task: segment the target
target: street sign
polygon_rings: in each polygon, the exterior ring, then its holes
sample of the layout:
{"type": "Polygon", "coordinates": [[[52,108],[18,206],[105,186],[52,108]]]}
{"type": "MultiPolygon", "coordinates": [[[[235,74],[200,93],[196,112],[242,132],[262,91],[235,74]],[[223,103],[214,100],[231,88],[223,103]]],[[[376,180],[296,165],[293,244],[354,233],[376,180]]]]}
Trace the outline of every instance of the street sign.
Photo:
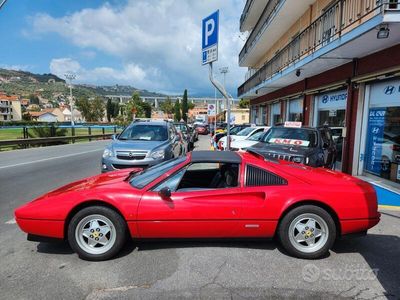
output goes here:
{"type": "Polygon", "coordinates": [[[217,11],[202,20],[202,65],[207,64],[218,60],[218,42],[219,20],[219,9],[217,11]]]}
{"type": "Polygon", "coordinates": [[[207,112],[208,116],[215,116],[216,114],[216,108],[214,104],[208,104],[208,107],[207,112]]]}

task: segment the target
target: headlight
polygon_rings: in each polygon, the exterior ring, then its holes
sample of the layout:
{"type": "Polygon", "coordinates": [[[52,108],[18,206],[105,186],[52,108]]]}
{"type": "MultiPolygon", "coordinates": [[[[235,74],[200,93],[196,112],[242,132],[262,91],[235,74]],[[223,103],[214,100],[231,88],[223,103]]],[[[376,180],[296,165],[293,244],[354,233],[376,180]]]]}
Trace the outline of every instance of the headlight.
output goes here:
{"type": "Polygon", "coordinates": [[[165,155],[165,151],[163,150],[158,150],[156,151],[155,151],[151,153],[151,157],[154,159],[163,159],[165,155]]]}
{"type": "Polygon", "coordinates": [[[113,151],[107,148],[106,148],[103,153],[103,158],[105,158],[112,157],[113,155],[113,151]]]}

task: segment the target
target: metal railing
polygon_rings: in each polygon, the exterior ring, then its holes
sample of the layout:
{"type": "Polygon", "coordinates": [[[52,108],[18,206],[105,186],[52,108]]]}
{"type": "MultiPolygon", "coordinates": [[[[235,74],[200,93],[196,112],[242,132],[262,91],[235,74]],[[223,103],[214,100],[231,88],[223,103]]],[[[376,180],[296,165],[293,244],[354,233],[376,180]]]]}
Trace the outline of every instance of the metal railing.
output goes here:
{"type": "MultiPolygon", "coordinates": [[[[261,34],[264,27],[269,21],[272,15],[275,11],[279,4],[285,0],[269,0],[260,17],[253,29],[241,51],[239,55],[239,63],[244,57],[248,51],[253,45],[256,41],[256,40],[261,34]]],[[[247,1],[250,2],[251,5],[251,1],[247,1]]],[[[247,7],[247,2],[246,5],[247,7]]]]}
{"type": "MultiPolygon", "coordinates": [[[[30,127],[12,128],[15,129],[20,129],[21,138],[0,140],[0,151],[4,150],[24,148],[34,145],[44,146],[62,144],[70,143],[70,142],[74,143],[79,140],[87,140],[89,141],[102,139],[102,140],[111,138],[113,134],[117,133],[119,127],[115,126],[99,127],[69,127],[39,126],[34,126],[30,127]],[[28,132],[31,130],[42,129],[46,129],[46,136],[42,137],[30,137],[35,134],[28,132]],[[93,134],[93,131],[98,131],[101,130],[101,133],[93,134]],[[86,134],[82,134],[82,129],[87,130],[86,134]],[[70,130],[70,135],[66,135],[69,133],[65,131],[66,130],[70,130]],[[62,135],[60,135],[60,130],[64,130],[62,135]],[[106,132],[106,130],[112,130],[112,132],[106,132]]],[[[8,130],[7,126],[0,128],[0,136],[2,130],[8,130]]]]}
{"type": "Polygon", "coordinates": [[[312,23],[303,31],[299,34],[288,44],[263,65],[258,71],[241,85],[238,89],[238,95],[239,97],[271,77],[275,74],[290,66],[297,61],[303,58],[340,37],[346,30],[350,30],[352,26],[358,26],[356,23],[367,19],[368,17],[380,12],[383,9],[400,9],[399,0],[338,0],[325,10],[321,16],[312,23]]]}

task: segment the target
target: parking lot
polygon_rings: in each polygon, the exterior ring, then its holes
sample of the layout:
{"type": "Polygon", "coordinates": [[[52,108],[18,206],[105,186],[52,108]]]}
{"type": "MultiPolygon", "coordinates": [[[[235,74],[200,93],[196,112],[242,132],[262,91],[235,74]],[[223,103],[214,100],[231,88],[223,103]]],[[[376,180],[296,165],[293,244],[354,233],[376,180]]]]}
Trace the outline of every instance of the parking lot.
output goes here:
{"type": "MultiPolygon", "coordinates": [[[[124,299],[159,298],[235,298],[310,298],[333,299],[347,298],[366,299],[400,299],[400,210],[382,211],[382,220],[366,237],[338,241],[328,257],[318,260],[302,260],[287,256],[274,240],[180,240],[129,242],[122,253],[115,259],[104,262],[91,262],[80,260],[66,243],[53,244],[28,242],[13,220],[13,210],[18,206],[50,190],[80,178],[99,173],[101,154],[107,141],[24,150],[0,153],[0,299],[99,299],[120,298],[124,299]]],[[[208,136],[200,136],[195,149],[209,149],[208,136]]]]}

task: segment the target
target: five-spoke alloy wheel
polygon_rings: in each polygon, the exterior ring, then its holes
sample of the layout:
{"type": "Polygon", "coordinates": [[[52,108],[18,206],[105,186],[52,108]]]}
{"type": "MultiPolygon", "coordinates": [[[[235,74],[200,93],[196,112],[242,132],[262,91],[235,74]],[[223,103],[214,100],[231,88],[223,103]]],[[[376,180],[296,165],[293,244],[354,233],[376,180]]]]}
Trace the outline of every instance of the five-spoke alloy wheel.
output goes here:
{"type": "Polygon", "coordinates": [[[305,206],[300,206],[288,212],[281,221],[278,230],[278,235],[282,245],[288,253],[295,257],[312,259],[321,257],[327,254],[334,242],[336,237],[336,226],[334,221],[331,216],[327,211],[320,207],[312,205],[303,205],[305,206]]]}
{"type": "Polygon", "coordinates": [[[122,248],[126,239],[126,224],[122,217],[116,212],[109,208],[101,206],[91,206],[83,209],[74,215],[69,224],[68,231],[68,239],[70,244],[73,249],[81,258],[89,260],[106,260],[116,255],[122,248]]]}

